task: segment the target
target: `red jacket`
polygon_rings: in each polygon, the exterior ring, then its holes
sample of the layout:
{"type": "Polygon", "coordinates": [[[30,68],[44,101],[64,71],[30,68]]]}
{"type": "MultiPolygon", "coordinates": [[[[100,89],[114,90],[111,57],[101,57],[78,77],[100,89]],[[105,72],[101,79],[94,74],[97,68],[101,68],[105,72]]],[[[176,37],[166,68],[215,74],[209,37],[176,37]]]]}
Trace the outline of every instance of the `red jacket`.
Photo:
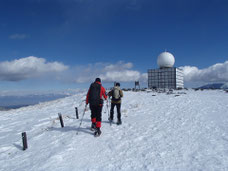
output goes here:
{"type": "MultiPolygon", "coordinates": [[[[100,82],[95,82],[101,85],[100,98],[101,100],[103,95],[104,99],[105,97],[105,101],[107,98],[106,91],[104,87],[102,86],[100,82]]],[[[86,102],[87,105],[89,102],[89,94],[90,88],[87,93],[86,102]]]]}

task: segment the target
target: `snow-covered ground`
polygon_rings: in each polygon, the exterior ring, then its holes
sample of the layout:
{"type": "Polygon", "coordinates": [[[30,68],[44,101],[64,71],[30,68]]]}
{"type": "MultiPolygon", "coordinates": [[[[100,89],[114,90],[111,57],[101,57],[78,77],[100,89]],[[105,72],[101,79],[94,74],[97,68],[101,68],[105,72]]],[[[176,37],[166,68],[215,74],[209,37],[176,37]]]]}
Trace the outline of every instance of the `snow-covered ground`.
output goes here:
{"type": "Polygon", "coordinates": [[[124,92],[124,96],[122,106],[122,119],[123,123],[120,127],[114,124],[111,127],[108,121],[108,113],[105,105],[103,111],[102,133],[100,137],[95,138],[90,130],[90,111],[86,112],[80,129],[78,129],[80,120],[75,119],[75,111],[74,107],[78,107],[81,118],[84,107],[85,92],[76,95],[53,101],[14,110],[0,112],[0,171],[61,171],[84,170],[163,170],[208,170],[228,170],[228,93],[219,90],[213,91],[212,90],[202,91],[185,90],[183,91],[178,91],[168,95],[164,93],[146,92],[124,92]],[[28,149],[22,152],[22,146],[21,133],[27,131],[28,141],[28,149]],[[62,113],[64,121],[65,127],[61,128],[58,118],[58,113],[62,113]],[[78,135],[75,134],[79,131],[78,135]]]}

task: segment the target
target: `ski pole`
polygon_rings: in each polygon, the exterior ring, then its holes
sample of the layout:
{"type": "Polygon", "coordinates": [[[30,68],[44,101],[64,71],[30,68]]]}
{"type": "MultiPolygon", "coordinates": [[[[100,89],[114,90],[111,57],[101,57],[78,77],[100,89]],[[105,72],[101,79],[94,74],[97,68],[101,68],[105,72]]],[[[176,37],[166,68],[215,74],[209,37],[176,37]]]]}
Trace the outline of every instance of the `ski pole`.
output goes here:
{"type": "Polygon", "coordinates": [[[81,119],[78,129],[76,135],[78,135],[80,127],[81,127],[82,121],[84,117],[86,111],[87,105],[86,105],[81,119]]]}
{"type": "Polygon", "coordinates": [[[110,117],[109,112],[108,104],[108,100],[107,98],[106,108],[108,111],[108,117],[110,117]]]}

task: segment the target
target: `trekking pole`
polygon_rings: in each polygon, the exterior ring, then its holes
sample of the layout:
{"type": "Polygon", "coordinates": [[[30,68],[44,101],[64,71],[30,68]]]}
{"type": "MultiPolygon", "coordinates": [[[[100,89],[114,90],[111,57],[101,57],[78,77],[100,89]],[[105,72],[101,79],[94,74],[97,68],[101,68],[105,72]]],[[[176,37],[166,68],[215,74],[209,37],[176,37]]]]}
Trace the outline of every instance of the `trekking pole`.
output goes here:
{"type": "Polygon", "coordinates": [[[112,123],[110,119],[112,118],[110,118],[109,105],[109,98],[107,101],[107,107],[108,113],[108,117],[110,124],[111,127],[112,123]]]}
{"type": "MultiPolygon", "coordinates": [[[[108,112],[108,98],[107,100],[106,103],[107,101],[106,105],[106,109],[108,112]]],[[[108,113],[108,117],[111,117],[109,115],[109,111],[108,113]]]]}
{"type": "Polygon", "coordinates": [[[78,129],[76,135],[78,135],[80,127],[81,127],[82,121],[84,117],[86,111],[87,105],[86,105],[81,119],[78,129]]]}
{"type": "MultiPolygon", "coordinates": [[[[106,115],[107,109],[107,103],[106,104],[106,108],[104,108],[104,112],[106,115]]],[[[107,102],[107,100],[105,101],[107,102]]]]}

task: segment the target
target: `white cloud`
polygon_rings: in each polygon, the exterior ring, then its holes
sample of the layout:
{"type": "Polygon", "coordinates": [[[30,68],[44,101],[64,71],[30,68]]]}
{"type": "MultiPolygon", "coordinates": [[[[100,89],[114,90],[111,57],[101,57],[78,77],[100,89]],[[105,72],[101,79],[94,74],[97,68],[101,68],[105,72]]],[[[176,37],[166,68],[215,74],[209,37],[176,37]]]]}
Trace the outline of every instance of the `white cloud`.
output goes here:
{"type": "Polygon", "coordinates": [[[142,74],[141,75],[140,80],[143,82],[147,82],[148,80],[148,73],[144,73],[142,74]]]}
{"type": "Polygon", "coordinates": [[[68,69],[68,66],[65,65],[59,62],[45,62],[47,61],[43,58],[39,58],[32,56],[28,56],[30,57],[27,57],[11,61],[8,61],[0,62],[0,80],[9,81],[18,81],[30,78],[32,78],[47,75],[59,72],[61,72],[68,69]]]}
{"type": "Polygon", "coordinates": [[[203,69],[198,69],[197,67],[191,66],[189,66],[179,67],[182,68],[184,73],[184,77],[185,81],[190,82],[206,82],[204,83],[213,82],[228,82],[228,61],[227,61],[223,63],[218,63],[211,66],[207,68],[203,69]]]}
{"type": "Polygon", "coordinates": [[[127,9],[136,11],[141,10],[142,6],[141,7],[140,1],[136,0],[130,0],[128,4],[127,5],[127,9]]]}
{"type": "MultiPolygon", "coordinates": [[[[74,70],[75,76],[76,77],[75,82],[79,83],[92,82],[96,77],[100,77],[103,83],[104,82],[115,82],[113,81],[127,82],[136,81],[141,79],[142,75],[139,71],[131,69],[133,68],[133,64],[129,62],[127,64],[121,61],[114,64],[103,63],[89,64],[88,66],[84,66],[78,67],[74,70]]],[[[142,76],[145,77],[145,75],[142,76]]]]}
{"type": "Polygon", "coordinates": [[[29,35],[25,34],[13,34],[9,36],[9,39],[19,39],[20,40],[25,39],[31,37],[29,35]]]}
{"type": "MultiPolygon", "coordinates": [[[[125,82],[130,82],[134,81],[147,82],[148,78],[148,74],[146,73],[141,73],[138,71],[133,69],[133,64],[129,62],[127,64],[121,61],[114,64],[102,63],[91,64],[87,66],[82,66],[78,68],[75,77],[76,77],[75,82],[82,83],[95,81],[93,80],[97,77],[99,77],[105,82],[112,82],[116,81],[125,82]]],[[[179,67],[183,69],[184,73],[184,79],[186,84],[192,83],[196,85],[199,83],[220,82],[228,82],[228,61],[225,62],[216,64],[204,69],[200,69],[194,66],[189,66],[179,67]]]]}
{"type": "Polygon", "coordinates": [[[109,71],[110,70],[116,70],[131,69],[133,66],[133,64],[129,62],[128,63],[124,63],[121,61],[120,61],[116,64],[110,64],[106,66],[105,65],[105,70],[109,71]]]}
{"type": "Polygon", "coordinates": [[[130,70],[123,70],[121,71],[108,71],[104,74],[101,74],[99,77],[103,80],[109,82],[119,81],[123,82],[127,82],[139,80],[140,76],[140,73],[138,71],[130,70]]]}

